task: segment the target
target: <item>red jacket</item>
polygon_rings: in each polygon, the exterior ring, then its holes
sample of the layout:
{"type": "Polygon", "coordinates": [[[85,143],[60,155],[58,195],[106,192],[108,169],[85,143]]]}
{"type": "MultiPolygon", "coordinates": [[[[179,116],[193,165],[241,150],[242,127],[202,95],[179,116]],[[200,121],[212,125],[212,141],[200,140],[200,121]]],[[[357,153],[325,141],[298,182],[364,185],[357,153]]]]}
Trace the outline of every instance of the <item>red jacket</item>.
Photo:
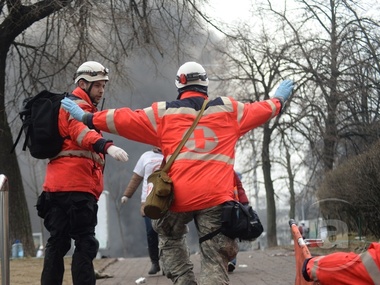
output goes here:
{"type": "MultiPolygon", "coordinates": [[[[62,150],[55,158],[51,159],[47,166],[45,181],[43,185],[44,191],[53,192],[80,191],[92,193],[97,199],[103,190],[103,178],[104,156],[101,152],[106,141],[99,132],[90,129],[82,123],[75,120],[61,107],[59,115],[59,126],[60,134],[64,137],[68,137],[71,139],[65,139],[62,150]],[[94,145],[98,146],[97,152],[94,149],[94,145]]],[[[82,89],[78,87],[71,93],[80,98],[74,101],[86,112],[93,112],[97,111],[96,107],[92,104],[89,97],[82,89]]]]}
{"type": "Polygon", "coordinates": [[[380,284],[380,243],[371,243],[367,251],[360,254],[352,253],[354,252],[340,252],[334,253],[324,256],[312,257],[307,263],[305,270],[306,276],[311,280],[318,281],[322,285],[328,285],[332,284],[337,285],[349,285],[353,284],[358,285],[376,285],[380,284]]]}
{"type": "MultiPolygon", "coordinates": [[[[278,114],[282,106],[278,99],[267,100],[262,102],[248,103],[244,104],[228,97],[219,97],[209,102],[205,111],[197,126],[171,167],[169,173],[173,181],[174,189],[174,202],[171,208],[172,211],[183,212],[203,209],[215,206],[234,199],[234,173],[235,145],[239,138],[250,130],[263,124],[278,114]]],[[[154,102],[151,107],[134,111],[128,108],[112,109],[95,113],[89,121],[98,129],[116,134],[132,140],[160,147],[164,156],[168,160],[186,132],[190,127],[202,105],[206,95],[193,91],[183,93],[180,100],[169,102],[154,102]]]]}

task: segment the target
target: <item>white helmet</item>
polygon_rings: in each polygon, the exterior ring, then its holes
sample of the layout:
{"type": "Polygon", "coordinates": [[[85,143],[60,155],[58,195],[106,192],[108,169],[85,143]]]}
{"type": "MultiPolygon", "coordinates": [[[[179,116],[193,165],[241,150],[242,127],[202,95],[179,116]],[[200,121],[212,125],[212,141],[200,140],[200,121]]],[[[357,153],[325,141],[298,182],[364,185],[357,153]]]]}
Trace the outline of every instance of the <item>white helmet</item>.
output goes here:
{"type": "Polygon", "coordinates": [[[182,88],[186,86],[193,85],[208,86],[208,82],[209,82],[205,69],[199,64],[195,62],[187,62],[181,66],[178,70],[175,82],[176,87],[178,88],[182,88]]]}
{"type": "Polygon", "coordinates": [[[80,79],[83,79],[89,82],[99,81],[100,80],[104,80],[108,81],[109,80],[108,75],[109,70],[99,63],[94,61],[88,61],[84,63],[79,67],[74,75],[74,80],[76,84],[80,79]]]}

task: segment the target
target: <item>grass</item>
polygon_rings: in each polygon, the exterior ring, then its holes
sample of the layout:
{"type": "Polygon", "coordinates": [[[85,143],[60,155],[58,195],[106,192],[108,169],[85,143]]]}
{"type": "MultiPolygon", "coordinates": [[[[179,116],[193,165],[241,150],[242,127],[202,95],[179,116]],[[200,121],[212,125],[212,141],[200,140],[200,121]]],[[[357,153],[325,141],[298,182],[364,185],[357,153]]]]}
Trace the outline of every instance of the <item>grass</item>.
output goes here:
{"type": "MultiPolygon", "coordinates": [[[[10,260],[9,266],[10,272],[10,284],[15,285],[40,285],[40,278],[43,266],[43,258],[23,258],[21,259],[16,259],[10,260]]],[[[62,285],[72,285],[71,273],[70,269],[72,260],[71,257],[65,257],[65,270],[64,279],[62,285]]],[[[103,272],[112,261],[112,259],[94,259],[94,266],[96,271],[103,272]]]]}

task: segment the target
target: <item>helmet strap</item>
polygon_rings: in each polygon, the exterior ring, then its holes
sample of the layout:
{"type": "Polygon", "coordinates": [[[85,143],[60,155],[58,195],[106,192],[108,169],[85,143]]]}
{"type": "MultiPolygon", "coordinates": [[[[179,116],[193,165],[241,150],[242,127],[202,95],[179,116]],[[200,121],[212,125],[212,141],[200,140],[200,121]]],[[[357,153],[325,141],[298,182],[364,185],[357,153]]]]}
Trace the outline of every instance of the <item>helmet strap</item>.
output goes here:
{"type": "MultiPolygon", "coordinates": [[[[84,90],[85,92],[88,96],[90,100],[93,104],[94,106],[98,106],[97,105],[93,100],[90,95],[90,93],[92,89],[94,82],[89,82],[84,79],[79,79],[85,81],[86,83],[90,83],[89,87],[85,89],[86,88],[82,88],[83,92],[84,90]]],[[[87,87],[87,84],[86,85],[87,87]]]]}

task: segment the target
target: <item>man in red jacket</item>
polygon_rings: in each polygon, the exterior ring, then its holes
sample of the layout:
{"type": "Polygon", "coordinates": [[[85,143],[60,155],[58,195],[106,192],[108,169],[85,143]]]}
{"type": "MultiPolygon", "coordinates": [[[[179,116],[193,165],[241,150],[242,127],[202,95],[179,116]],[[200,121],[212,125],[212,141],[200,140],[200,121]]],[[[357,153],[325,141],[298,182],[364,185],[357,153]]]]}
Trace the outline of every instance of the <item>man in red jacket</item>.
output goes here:
{"type": "Polygon", "coordinates": [[[361,254],[357,254],[352,252],[338,252],[323,256],[317,256],[305,260],[302,271],[303,276],[306,281],[312,281],[317,282],[314,284],[327,285],[333,284],[336,285],[380,285],[380,243],[371,243],[367,250],[361,254]]]}
{"type": "MultiPolygon", "coordinates": [[[[201,271],[198,284],[193,272],[193,265],[190,260],[185,236],[188,230],[187,224],[194,220],[199,238],[221,227],[221,215],[223,202],[234,200],[234,173],[235,145],[239,138],[249,131],[267,122],[272,118],[279,114],[285,102],[293,91],[293,81],[285,80],[280,85],[273,98],[261,102],[241,103],[230,97],[218,97],[209,101],[201,119],[169,170],[169,176],[173,179],[174,191],[174,202],[165,216],[154,222],[154,227],[159,235],[160,258],[163,270],[168,278],[178,285],[190,285],[197,284],[203,285],[228,284],[229,280],[227,269],[228,262],[235,257],[238,250],[237,241],[221,234],[205,241],[200,245],[201,257],[201,271]]],[[[135,111],[128,108],[106,110],[92,114],[86,113],[70,100],[63,100],[62,105],[72,116],[90,127],[119,135],[132,140],[160,147],[166,160],[169,159],[198,114],[204,101],[208,98],[208,79],[205,69],[197,62],[186,62],[178,70],[175,82],[178,92],[177,100],[170,102],[155,102],[149,107],[135,111]]]]}
{"type": "MultiPolygon", "coordinates": [[[[69,113],[61,108],[58,122],[60,134],[65,138],[61,152],[49,161],[43,186],[43,192],[40,196],[37,205],[38,215],[44,219],[44,224],[50,235],[46,246],[43,270],[41,278],[41,285],[57,285],[62,284],[64,269],[64,257],[71,246],[71,239],[75,240],[75,248],[72,260],[71,272],[74,285],[92,285],[96,283],[95,274],[92,261],[96,256],[99,244],[95,236],[95,227],[97,223],[97,201],[103,190],[103,180],[104,158],[107,153],[117,160],[122,161],[128,161],[128,156],[125,151],[113,145],[112,141],[104,139],[99,131],[91,130],[82,123],[72,118],[69,113]]],[[[72,93],[69,100],[88,112],[92,113],[97,111],[97,106],[103,96],[106,83],[109,79],[107,69],[98,62],[89,61],[82,64],[76,72],[74,79],[77,86],[72,93]]]]}

